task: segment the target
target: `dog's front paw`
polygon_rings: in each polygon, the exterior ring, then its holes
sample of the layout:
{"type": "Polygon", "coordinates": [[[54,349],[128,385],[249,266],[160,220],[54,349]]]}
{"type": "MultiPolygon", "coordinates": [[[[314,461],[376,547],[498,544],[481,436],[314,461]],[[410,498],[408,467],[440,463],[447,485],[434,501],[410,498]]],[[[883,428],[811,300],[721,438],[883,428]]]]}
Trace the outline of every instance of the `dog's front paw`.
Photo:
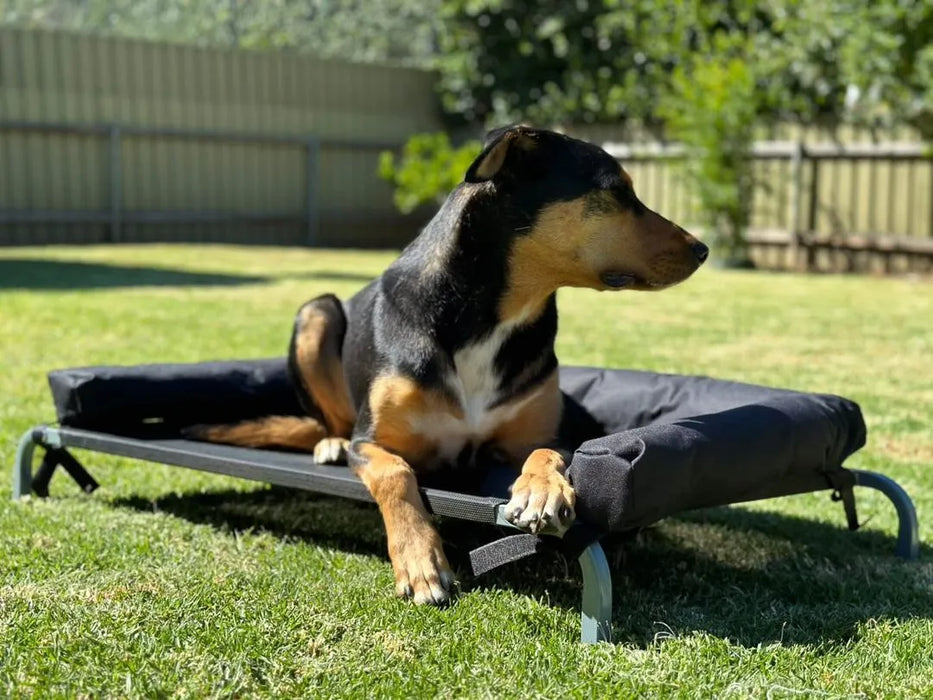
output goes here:
{"type": "Polygon", "coordinates": [[[319,441],[315,446],[313,452],[313,458],[316,464],[345,464],[347,459],[347,454],[349,446],[349,442],[346,438],[328,437],[319,441]]]}
{"type": "Polygon", "coordinates": [[[394,542],[390,541],[390,555],[395,575],[397,596],[413,600],[417,604],[443,605],[450,601],[455,585],[455,577],[448,563],[439,537],[433,527],[427,526],[422,532],[412,533],[404,539],[394,542]]]}
{"type": "Polygon", "coordinates": [[[562,535],[574,521],[575,492],[563,474],[563,459],[556,453],[549,450],[536,450],[526,462],[521,474],[511,488],[512,497],[505,507],[505,517],[510,523],[523,530],[536,534],[562,535]]]}

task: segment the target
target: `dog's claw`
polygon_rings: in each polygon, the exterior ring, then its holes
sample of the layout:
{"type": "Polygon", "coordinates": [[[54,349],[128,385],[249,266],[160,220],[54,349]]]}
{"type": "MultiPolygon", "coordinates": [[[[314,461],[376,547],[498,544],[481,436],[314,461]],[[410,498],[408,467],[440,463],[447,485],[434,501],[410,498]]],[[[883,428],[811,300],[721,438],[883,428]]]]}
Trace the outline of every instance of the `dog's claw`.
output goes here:
{"type": "Polygon", "coordinates": [[[316,464],[341,464],[346,462],[349,445],[349,441],[343,438],[333,437],[329,437],[321,440],[315,445],[313,452],[313,458],[316,464]]]}
{"type": "Polygon", "coordinates": [[[452,573],[448,571],[442,571],[440,576],[441,584],[445,590],[450,591],[452,590],[456,583],[456,581],[452,573]]]}
{"type": "Polygon", "coordinates": [[[396,591],[400,597],[407,598],[417,604],[444,605],[450,601],[455,582],[455,577],[448,564],[439,538],[433,530],[425,534],[423,538],[411,537],[397,547],[390,543],[390,556],[396,576],[396,591]]]}
{"type": "Polygon", "coordinates": [[[506,519],[516,527],[534,534],[543,534],[562,535],[573,522],[575,514],[573,508],[575,497],[574,491],[563,475],[554,471],[545,476],[522,474],[512,487],[512,498],[505,508],[506,519]]]}

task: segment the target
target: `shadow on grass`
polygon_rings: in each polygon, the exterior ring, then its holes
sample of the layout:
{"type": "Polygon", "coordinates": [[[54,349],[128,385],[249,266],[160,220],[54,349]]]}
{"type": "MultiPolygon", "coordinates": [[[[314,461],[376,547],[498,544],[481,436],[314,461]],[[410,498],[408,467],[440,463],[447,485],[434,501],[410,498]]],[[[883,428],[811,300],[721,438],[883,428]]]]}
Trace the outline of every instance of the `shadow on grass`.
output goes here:
{"type": "MultiPolygon", "coordinates": [[[[614,577],[614,640],[643,647],[664,639],[701,631],[750,647],[762,644],[844,643],[859,636],[859,624],[871,620],[901,620],[933,617],[933,595],[929,563],[903,562],[893,557],[894,538],[874,531],[851,533],[843,528],[791,516],[733,508],[718,508],[686,514],[634,535],[617,536],[604,540],[614,577]]],[[[381,518],[375,505],[279,488],[248,492],[231,491],[166,496],[155,502],[141,498],[118,499],[113,505],[144,511],[159,510],[227,532],[254,530],[384,559],[388,563],[381,518]]],[[[575,611],[580,607],[581,582],[578,564],[554,553],[506,565],[477,579],[468,576],[470,550],[514,531],[448,518],[439,527],[451,565],[459,572],[464,591],[473,588],[507,588],[575,611]]]]}
{"type": "Polygon", "coordinates": [[[295,272],[291,272],[285,273],[278,277],[279,279],[300,280],[327,280],[341,282],[371,282],[375,277],[375,275],[364,273],[360,273],[329,270],[317,270],[319,271],[295,272]]]}
{"type": "Polygon", "coordinates": [[[375,278],[370,274],[329,270],[291,272],[270,276],[246,275],[189,271],[140,266],[126,266],[80,261],[4,258],[0,260],[0,289],[44,290],[99,289],[128,287],[197,286],[231,286],[269,283],[278,280],[316,280],[365,283],[375,278]]]}
{"type": "Polygon", "coordinates": [[[149,267],[125,266],[78,261],[0,258],[0,289],[56,290],[155,286],[227,286],[253,284],[268,282],[268,277],[198,272],[149,267]]]}

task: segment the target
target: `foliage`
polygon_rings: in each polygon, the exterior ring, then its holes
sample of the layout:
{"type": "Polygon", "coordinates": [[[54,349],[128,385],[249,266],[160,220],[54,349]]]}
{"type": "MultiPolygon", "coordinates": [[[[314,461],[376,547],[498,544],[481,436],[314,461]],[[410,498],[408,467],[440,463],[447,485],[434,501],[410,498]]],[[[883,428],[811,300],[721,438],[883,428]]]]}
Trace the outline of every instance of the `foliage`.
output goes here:
{"type": "MultiPolygon", "coordinates": [[[[440,87],[445,110],[464,116],[468,121],[505,122],[525,119],[540,123],[559,119],[565,121],[593,121],[615,113],[626,114],[626,101],[617,99],[626,86],[617,86],[613,73],[614,60],[625,61],[630,67],[638,65],[631,49],[625,45],[612,46],[610,37],[600,29],[599,19],[604,11],[600,3],[526,0],[445,0],[442,5],[442,18],[445,30],[440,36],[440,87]]],[[[632,74],[625,84],[638,79],[632,74]]]]}
{"type": "Polygon", "coordinates": [[[421,65],[428,65],[434,53],[438,0],[343,0],[336,2],[324,0],[113,0],[3,0],[0,4],[0,22],[94,31],[157,40],[263,49],[278,48],[298,49],[322,56],[362,61],[401,61],[421,65]]]}
{"type": "Polygon", "coordinates": [[[399,159],[390,150],[380,154],[379,175],[395,185],[394,199],[397,209],[408,214],[422,204],[433,203],[439,204],[462,179],[464,174],[481,149],[479,141],[469,141],[456,148],[452,146],[448,135],[443,132],[413,135],[407,142],[399,159]]]}
{"type": "Polygon", "coordinates": [[[747,255],[744,234],[749,221],[753,187],[752,164],[750,156],[756,112],[756,89],[748,63],[742,55],[692,61],[689,65],[677,67],[672,77],[673,91],[659,110],[666,118],[669,132],[691,149],[685,164],[685,170],[701,205],[701,215],[707,224],[704,235],[709,236],[719,259],[736,262],[744,261],[747,255]]]}
{"type": "Polygon", "coordinates": [[[546,123],[600,122],[641,125],[663,137],[685,142],[692,150],[687,172],[699,197],[704,216],[731,258],[741,258],[752,186],[748,157],[753,125],[790,119],[806,122],[839,120],[844,110],[846,89],[840,78],[837,55],[845,30],[822,32],[830,23],[817,24],[806,0],[716,0],[604,0],[600,2],[536,2],[532,0],[444,0],[443,10],[448,32],[442,37],[441,88],[445,107],[481,121],[498,122],[525,119],[546,123]]]}
{"type": "Polygon", "coordinates": [[[844,15],[859,17],[861,21],[847,24],[848,33],[840,57],[843,78],[848,85],[848,108],[858,122],[886,127],[906,123],[916,128],[926,140],[933,141],[933,4],[928,0],[905,0],[865,3],[854,0],[836,0],[837,10],[844,15]]]}
{"type": "Polygon", "coordinates": [[[520,0],[444,0],[442,8],[445,31],[441,36],[441,89],[445,108],[481,121],[513,121],[520,119],[555,123],[636,121],[658,131],[664,124],[657,113],[661,102],[676,88],[672,74],[677,67],[687,66],[698,56],[735,41],[746,42],[755,88],[768,98],[758,101],[757,117],[770,120],[792,117],[805,120],[838,118],[844,105],[845,88],[838,80],[837,55],[838,31],[818,36],[805,0],[716,0],[610,0],[577,2],[520,0]]]}

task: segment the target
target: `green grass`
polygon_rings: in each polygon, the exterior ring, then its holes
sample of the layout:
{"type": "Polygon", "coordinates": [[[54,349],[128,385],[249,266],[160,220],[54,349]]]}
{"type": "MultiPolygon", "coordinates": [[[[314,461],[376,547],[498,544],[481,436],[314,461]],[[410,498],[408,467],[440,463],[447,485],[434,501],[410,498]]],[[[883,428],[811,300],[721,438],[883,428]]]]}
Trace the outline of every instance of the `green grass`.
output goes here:
{"type": "MultiPolygon", "coordinates": [[[[892,556],[896,518],[888,502],[871,492],[858,494],[864,530],[849,534],[840,508],[823,493],[700,512],[663,522],[615,548],[615,645],[580,646],[576,565],[556,558],[517,564],[478,580],[464,579],[464,592],[449,610],[417,608],[395,599],[378,512],[366,505],[277,490],[213,475],[87,454],[84,462],[104,486],[89,498],[62,476],[53,481],[53,498],[13,504],[0,496],[0,695],[77,696],[429,695],[530,697],[693,696],[933,696],[933,559],[924,547],[921,563],[905,564],[892,556]]],[[[730,272],[704,269],[685,285],[657,295],[562,291],[559,354],[563,362],[695,373],[849,396],[861,404],[869,426],[869,444],[848,463],[894,476],[913,495],[924,527],[933,512],[933,282],[920,280],[730,272]]],[[[282,355],[292,315],[301,301],[326,290],[348,295],[391,261],[392,254],[226,247],[0,249],[0,455],[5,493],[17,439],[28,426],[54,418],[44,374],[55,367],[282,355]]],[[[467,548],[488,533],[446,522],[441,527],[451,558],[462,566],[467,548]]]]}

